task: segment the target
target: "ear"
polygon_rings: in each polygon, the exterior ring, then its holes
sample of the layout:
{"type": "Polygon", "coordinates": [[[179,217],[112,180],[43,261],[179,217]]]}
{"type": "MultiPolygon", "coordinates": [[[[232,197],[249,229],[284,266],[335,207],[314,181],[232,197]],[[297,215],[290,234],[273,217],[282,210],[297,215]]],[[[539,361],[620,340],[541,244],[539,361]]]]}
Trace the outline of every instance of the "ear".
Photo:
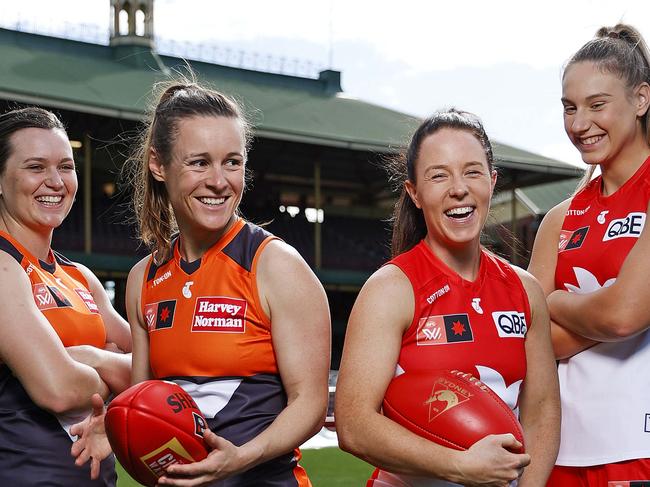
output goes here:
{"type": "Polygon", "coordinates": [[[154,148],[150,148],[149,161],[148,163],[149,169],[152,175],[157,181],[164,182],[165,180],[165,169],[159,158],[154,148]]]}
{"type": "Polygon", "coordinates": [[[494,192],[494,191],[498,176],[497,177],[497,172],[496,170],[492,170],[490,174],[491,184],[491,196],[494,192]]]}
{"type": "Polygon", "coordinates": [[[415,186],[415,184],[409,180],[404,181],[404,187],[409,196],[415,205],[418,209],[421,209],[421,206],[418,200],[417,196],[417,192],[415,186]]]}
{"type": "Polygon", "coordinates": [[[649,108],[650,104],[650,85],[646,82],[642,82],[636,89],[636,96],[637,116],[640,117],[644,116],[647,112],[649,108]]]}

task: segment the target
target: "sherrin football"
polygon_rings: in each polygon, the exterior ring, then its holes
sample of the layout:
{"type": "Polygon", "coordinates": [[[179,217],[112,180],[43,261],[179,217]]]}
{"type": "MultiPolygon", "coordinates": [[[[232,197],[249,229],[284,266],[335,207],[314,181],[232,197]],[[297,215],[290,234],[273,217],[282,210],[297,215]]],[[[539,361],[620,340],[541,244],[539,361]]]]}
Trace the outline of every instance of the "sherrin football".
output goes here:
{"type": "MultiPolygon", "coordinates": [[[[383,414],[411,431],[440,445],[457,450],[467,450],[476,442],[488,435],[511,433],[523,445],[524,441],[521,426],[511,409],[487,386],[469,374],[457,371],[434,370],[428,371],[406,372],[394,378],[388,386],[383,403],[383,414]]],[[[515,453],[523,453],[523,449],[515,453]]]]}
{"type": "Polygon", "coordinates": [[[208,454],[202,435],[207,423],[192,397],[175,383],[161,380],[148,380],[131,387],[114,398],[109,405],[105,417],[105,426],[108,439],[117,458],[126,471],[136,480],[146,486],[155,486],[159,477],[163,474],[166,467],[172,464],[187,464],[204,459],[208,454]]]}

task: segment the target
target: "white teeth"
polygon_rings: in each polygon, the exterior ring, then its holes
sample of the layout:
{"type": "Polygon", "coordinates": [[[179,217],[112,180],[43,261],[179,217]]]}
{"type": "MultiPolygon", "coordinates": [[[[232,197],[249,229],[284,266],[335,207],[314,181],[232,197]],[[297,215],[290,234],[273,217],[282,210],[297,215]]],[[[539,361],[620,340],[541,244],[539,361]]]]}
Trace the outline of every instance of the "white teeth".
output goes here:
{"type": "Polygon", "coordinates": [[[450,216],[455,215],[465,215],[470,213],[474,210],[472,207],[460,207],[458,208],[453,208],[449,210],[448,209],[445,213],[450,216]]]}
{"type": "Polygon", "coordinates": [[[203,203],[209,205],[220,205],[224,203],[225,201],[225,197],[216,198],[208,197],[202,197],[198,199],[203,203]]]}
{"type": "Polygon", "coordinates": [[[599,136],[594,136],[582,139],[580,139],[581,143],[585,145],[591,145],[599,141],[603,136],[599,136]]]}
{"type": "Polygon", "coordinates": [[[36,197],[36,200],[42,203],[49,204],[56,204],[60,203],[63,198],[63,196],[59,195],[42,195],[44,196],[40,196],[36,197]]]}

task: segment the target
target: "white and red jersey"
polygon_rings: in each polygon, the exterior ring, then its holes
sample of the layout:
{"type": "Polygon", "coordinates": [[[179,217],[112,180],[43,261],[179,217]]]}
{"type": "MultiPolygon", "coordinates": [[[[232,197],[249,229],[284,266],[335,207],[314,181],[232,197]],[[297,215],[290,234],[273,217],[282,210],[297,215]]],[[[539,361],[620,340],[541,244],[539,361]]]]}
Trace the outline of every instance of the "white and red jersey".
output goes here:
{"type": "MultiPolygon", "coordinates": [[[[517,410],[519,391],[526,374],[525,336],[531,321],[528,297],[521,281],[512,266],[482,250],[479,270],[476,280],[472,282],[465,280],[447,266],[433,253],[425,242],[421,242],[413,248],[389,262],[402,270],[412,284],[415,301],[415,310],[412,322],[403,336],[396,374],[416,370],[454,369],[472,374],[493,389],[513,410],[517,410]]],[[[377,469],[367,486],[434,487],[456,485],[436,479],[425,479],[393,474],[377,469]]]]}
{"type": "MultiPolygon", "coordinates": [[[[557,464],[568,466],[589,466],[640,458],[650,457],[650,375],[647,371],[650,363],[650,335],[647,331],[624,341],[613,343],[602,343],[560,362],[558,369],[561,390],[562,420],[561,444],[557,464]]],[[[650,195],[650,157],[626,183],[610,196],[601,195],[602,179],[599,175],[572,199],[561,229],[555,278],[555,288],[578,293],[589,293],[610,285],[615,281],[623,262],[644,228],[650,195]]]]}

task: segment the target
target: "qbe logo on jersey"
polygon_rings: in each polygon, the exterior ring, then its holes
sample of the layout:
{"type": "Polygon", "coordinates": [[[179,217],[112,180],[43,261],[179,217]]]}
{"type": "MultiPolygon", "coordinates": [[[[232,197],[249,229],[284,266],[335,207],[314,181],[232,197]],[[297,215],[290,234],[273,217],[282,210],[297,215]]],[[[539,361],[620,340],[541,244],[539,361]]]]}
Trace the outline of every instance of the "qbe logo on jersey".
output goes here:
{"type": "Polygon", "coordinates": [[[499,311],[491,313],[499,336],[503,338],[524,338],[527,331],[527,327],[525,319],[525,314],[515,311],[499,311]]]}
{"type": "Polygon", "coordinates": [[[220,296],[214,296],[210,297],[197,297],[194,313],[192,320],[192,332],[212,332],[241,333],[245,333],[245,319],[247,307],[247,302],[243,299],[220,296]]]}
{"type": "Polygon", "coordinates": [[[643,230],[646,218],[646,214],[641,212],[631,212],[624,218],[612,220],[608,226],[606,231],[603,237],[603,241],[608,241],[618,238],[627,237],[638,238],[643,230]]]}

